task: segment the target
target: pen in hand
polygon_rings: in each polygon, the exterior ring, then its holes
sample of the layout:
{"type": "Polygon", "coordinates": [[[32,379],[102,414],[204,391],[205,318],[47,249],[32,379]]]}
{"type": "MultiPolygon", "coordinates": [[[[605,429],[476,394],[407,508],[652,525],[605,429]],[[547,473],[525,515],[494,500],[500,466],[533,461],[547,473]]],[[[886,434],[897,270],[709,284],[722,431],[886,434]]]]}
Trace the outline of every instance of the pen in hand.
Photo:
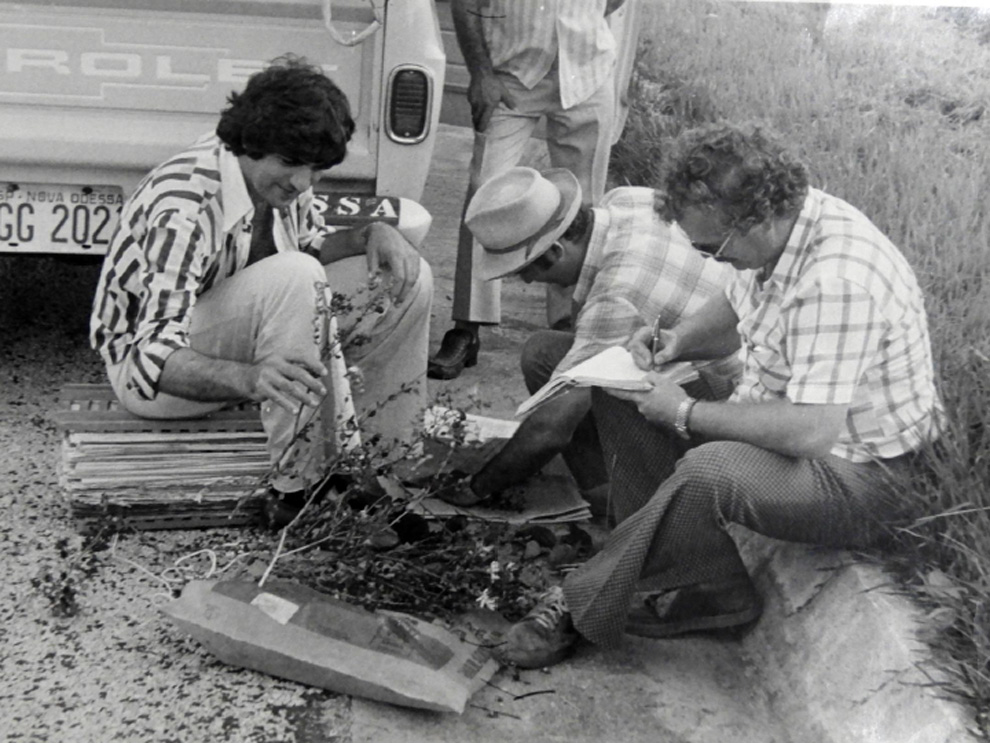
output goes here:
{"type": "Polygon", "coordinates": [[[656,355],[662,349],[660,338],[660,316],[658,315],[652,327],[651,345],[650,346],[651,355],[650,366],[651,370],[656,371],[658,367],[656,360],[656,355]]]}

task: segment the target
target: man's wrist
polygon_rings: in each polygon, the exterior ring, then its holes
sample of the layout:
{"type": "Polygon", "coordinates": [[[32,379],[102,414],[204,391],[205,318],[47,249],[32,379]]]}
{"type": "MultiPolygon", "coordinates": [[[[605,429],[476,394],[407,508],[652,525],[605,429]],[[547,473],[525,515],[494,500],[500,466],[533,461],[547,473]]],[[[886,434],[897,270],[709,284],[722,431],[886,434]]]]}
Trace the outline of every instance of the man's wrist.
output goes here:
{"type": "Polygon", "coordinates": [[[694,398],[690,397],[686,397],[679,405],[676,412],[673,425],[676,432],[680,437],[686,440],[690,439],[691,435],[690,430],[690,418],[694,407],[698,401],[694,398]]]}

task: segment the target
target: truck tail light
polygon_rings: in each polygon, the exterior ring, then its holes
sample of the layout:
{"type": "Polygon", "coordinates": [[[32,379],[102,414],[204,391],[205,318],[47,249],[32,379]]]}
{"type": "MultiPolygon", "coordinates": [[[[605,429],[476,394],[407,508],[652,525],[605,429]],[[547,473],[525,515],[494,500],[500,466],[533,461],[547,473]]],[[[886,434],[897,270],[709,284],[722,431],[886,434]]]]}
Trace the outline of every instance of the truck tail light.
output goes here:
{"type": "Polygon", "coordinates": [[[394,141],[404,144],[413,144],[423,141],[428,133],[433,90],[431,75],[421,67],[406,66],[395,69],[390,78],[388,88],[386,127],[388,136],[394,141]]]}

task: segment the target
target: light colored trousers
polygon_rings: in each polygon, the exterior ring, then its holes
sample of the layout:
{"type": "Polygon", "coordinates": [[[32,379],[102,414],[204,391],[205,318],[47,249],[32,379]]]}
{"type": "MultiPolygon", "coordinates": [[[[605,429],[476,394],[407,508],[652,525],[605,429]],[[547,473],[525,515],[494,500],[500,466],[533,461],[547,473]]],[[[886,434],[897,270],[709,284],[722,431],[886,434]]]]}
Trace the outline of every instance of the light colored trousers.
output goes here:
{"type": "MultiPolygon", "coordinates": [[[[343,347],[347,364],[360,368],[364,383],[353,390],[353,402],[365,441],[378,434],[385,448],[393,442],[413,442],[426,401],[425,378],[433,287],[430,267],[422,260],[419,279],[399,306],[385,298],[378,307],[368,308],[367,267],[365,256],[348,258],[323,267],[316,259],[297,251],[272,255],[240,271],[199,297],[191,316],[190,348],[206,355],[251,364],[272,355],[318,359],[328,351],[328,315],[316,308],[329,300],[329,293],[346,296],[354,306],[348,312],[334,312],[339,332],[353,341],[343,347]]],[[[337,449],[337,413],[350,403],[347,380],[334,379],[332,364],[325,382],[328,392],[318,409],[304,407],[299,416],[267,402],[262,405],[261,420],[268,437],[268,453],[277,470],[271,485],[284,492],[295,491],[320,479],[337,449]],[[299,427],[312,419],[311,434],[293,442],[299,427]]],[[[204,402],[189,400],[162,393],[151,401],[141,399],[127,388],[130,360],[107,368],[111,384],[123,407],[138,416],[157,419],[195,418],[222,408],[234,401],[204,402]]]]}
{"type": "MultiPolygon", "coordinates": [[[[493,176],[517,165],[541,118],[546,117],[546,141],[551,167],[570,169],[581,185],[584,204],[597,204],[604,192],[611,146],[615,101],[614,86],[610,78],[586,101],[566,110],[561,107],[557,70],[556,66],[531,90],[526,89],[513,75],[501,74],[500,78],[517,100],[517,109],[498,106],[485,132],[475,132],[468,191],[465,201],[465,209],[478,187],[493,176]]],[[[501,317],[501,280],[485,281],[477,277],[477,268],[483,250],[464,225],[462,216],[458,245],[452,316],[454,320],[497,325],[501,317]]],[[[571,314],[571,291],[548,285],[548,322],[550,326],[571,314]]]]}

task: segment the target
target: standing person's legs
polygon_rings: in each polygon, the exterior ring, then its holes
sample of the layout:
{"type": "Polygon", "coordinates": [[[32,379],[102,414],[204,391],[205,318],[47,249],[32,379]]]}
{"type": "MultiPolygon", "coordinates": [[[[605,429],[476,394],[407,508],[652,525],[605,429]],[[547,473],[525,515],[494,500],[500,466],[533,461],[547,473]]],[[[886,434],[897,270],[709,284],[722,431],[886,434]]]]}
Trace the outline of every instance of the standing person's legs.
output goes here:
{"type": "MultiPolygon", "coordinates": [[[[517,165],[539,121],[541,114],[540,92],[527,90],[512,75],[503,75],[499,77],[516,97],[518,108],[511,109],[501,106],[496,109],[485,132],[475,132],[468,191],[464,203],[464,211],[476,190],[490,178],[517,165]]],[[[500,320],[500,280],[484,281],[477,276],[477,266],[483,250],[463,223],[463,211],[459,236],[452,317],[456,321],[480,324],[498,324],[500,320]]]]}
{"type": "Polygon", "coordinates": [[[689,450],[672,466],[683,443],[643,419],[631,404],[595,394],[594,410],[611,476],[619,524],[600,553],[566,579],[563,590],[576,627],[586,637],[605,646],[613,646],[623,632],[633,593],[736,580],[749,583],[746,569],[724,525],[735,522],[770,537],[837,547],[862,547],[871,544],[883,531],[883,524],[901,513],[885,467],[876,463],[859,464],[833,457],[814,460],[791,458],[738,442],[710,442],[689,450]]]}
{"type": "Polygon", "coordinates": [[[457,252],[452,316],[456,327],[445,334],[438,352],[430,359],[429,374],[432,379],[455,379],[466,366],[474,366],[479,349],[478,330],[480,325],[500,324],[501,314],[500,296],[501,280],[485,281],[477,275],[483,250],[464,223],[464,213],[475,191],[488,179],[517,165],[547,106],[549,83],[544,80],[532,90],[527,89],[512,75],[502,74],[499,78],[515,97],[517,104],[515,110],[500,106],[493,114],[485,133],[475,132],[469,184],[462,211],[457,252]]]}
{"type": "Polygon", "coordinates": [[[419,280],[408,292],[401,305],[394,304],[388,296],[367,290],[368,280],[366,256],[355,256],[325,266],[326,280],[336,295],[346,296],[353,304],[352,311],[337,316],[339,330],[345,340],[344,354],[348,364],[360,368],[363,381],[360,389],[354,389],[354,399],[364,439],[380,434],[382,447],[389,449],[395,442],[411,443],[418,432],[427,397],[426,376],[430,318],[433,294],[433,280],[429,265],[422,259],[419,280]]]}
{"type": "MultiPolygon", "coordinates": [[[[319,359],[325,346],[326,330],[315,308],[326,277],[318,261],[302,253],[290,252],[269,257],[238,272],[199,297],[192,311],[189,340],[192,349],[208,356],[251,364],[272,355],[319,359]]],[[[323,474],[323,465],[334,446],[332,427],[334,416],[334,380],[324,379],[329,391],[319,411],[307,407],[297,416],[272,403],[262,404],[261,419],[268,438],[268,452],[273,465],[280,467],[271,484],[282,493],[300,490],[318,480],[323,474]],[[314,419],[318,434],[293,442],[297,431],[310,419],[314,419]]],[[[160,393],[151,401],[141,399],[127,387],[130,360],[107,369],[111,383],[123,407],[141,417],[160,419],[196,418],[222,408],[231,402],[198,402],[160,393]]]]}
{"type": "MultiPolygon", "coordinates": [[[[589,99],[567,110],[560,109],[559,88],[556,92],[555,107],[547,113],[547,145],[551,166],[567,168],[577,177],[582,189],[582,200],[584,204],[593,206],[598,204],[605,190],[612,139],[612,129],[614,121],[615,94],[613,81],[609,79],[589,99]]],[[[571,319],[573,288],[547,284],[547,325],[552,328],[571,319]]]]}

